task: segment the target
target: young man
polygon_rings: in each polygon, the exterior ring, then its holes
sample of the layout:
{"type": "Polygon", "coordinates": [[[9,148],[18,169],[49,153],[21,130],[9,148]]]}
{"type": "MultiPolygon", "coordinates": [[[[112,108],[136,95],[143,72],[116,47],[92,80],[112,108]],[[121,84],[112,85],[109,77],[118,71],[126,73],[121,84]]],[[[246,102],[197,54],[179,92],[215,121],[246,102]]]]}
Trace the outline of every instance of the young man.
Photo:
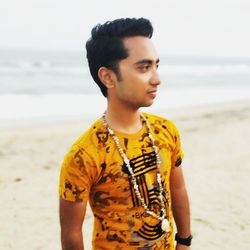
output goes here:
{"type": "Polygon", "coordinates": [[[110,250],[121,249],[125,250],[138,249],[169,249],[188,250],[191,241],[189,203],[182,172],[181,164],[183,156],[178,131],[174,124],[168,120],[154,115],[141,112],[140,108],[152,105],[161,81],[157,72],[159,60],[151,40],[153,29],[149,20],[143,18],[135,19],[126,18],[115,20],[93,28],[91,38],[86,42],[87,56],[91,75],[107,99],[107,107],[102,117],[95,122],[73,145],[63,162],[60,178],[60,215],[62,248],[66,250],[84,250],[82,230],[87,201],[90,203],[94,216],[94,225],[92,245],[94,250],[106,249],[110,250]],[[174,247],[174,220],[177,228],[176,239],[178,243],[174,247]]]}

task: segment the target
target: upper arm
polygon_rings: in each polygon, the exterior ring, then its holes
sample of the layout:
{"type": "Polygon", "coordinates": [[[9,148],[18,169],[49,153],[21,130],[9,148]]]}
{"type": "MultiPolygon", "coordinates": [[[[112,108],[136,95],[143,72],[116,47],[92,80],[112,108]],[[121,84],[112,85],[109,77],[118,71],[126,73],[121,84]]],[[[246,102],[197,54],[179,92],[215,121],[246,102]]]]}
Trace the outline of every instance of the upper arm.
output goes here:
{"type": "Polygon", "coordinates": [[[87,201],[83,201],[73,202],[65,200],[61,198],[60,199],[59,207],[60,213],[60,218],[61,230],[66,233],[68,232],[73,233],[78,231],[78,232],[82,230],[82,226],[84,219],[86,211],[87,201]]]}
{"type": "Polygon", "coordinates": [[[185,188],[185,184],[182,168],[181,166],[177,167],[173,167],[171,170],[170,177],[170,184],[171,190],[173,190],[185,188]]]}

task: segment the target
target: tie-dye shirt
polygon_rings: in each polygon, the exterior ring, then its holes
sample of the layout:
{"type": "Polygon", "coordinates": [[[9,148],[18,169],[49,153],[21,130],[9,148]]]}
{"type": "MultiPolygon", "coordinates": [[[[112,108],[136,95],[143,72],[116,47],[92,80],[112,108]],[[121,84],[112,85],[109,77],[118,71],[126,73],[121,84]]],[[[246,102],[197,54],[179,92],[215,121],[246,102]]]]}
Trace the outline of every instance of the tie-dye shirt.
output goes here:
{"type": "MultiPolygon", "coordinates": [[[[164,190],[163,196],[168,218],[170,222],[170,232],[166,233],[161,229],[161,221],[147,214],[136,196],[131,180],[131,176],[123,160],[118,151],[114,141],[103,124],[102,119],[98,119],[73,145],[67,155],[65,156],[61,171],[59,192],[61,198],[70,201],[77,201],[88,200],[92,209],[94,216],[94,225],[92,246],[94,250],[104,249],[106,250],[125,249],[150,249],[154,250],[159,249],[174,249],[173,216],[171,209],[171,200],[169,186],[169,180],[171,168],[180,166],[183,157],[178,130],[172,122],[154,115],[143,113],[148,121],[161,159],[161,173],[164,190]]],[[[119,139],[121,146],[128,157],[139,187],[140,192],[150,210],[154,211],[159,215],[161,204],[158,197],[159,193],[159,185],[156,179],[157,168],[156,163],[156,157],[150,139],[147,135],[147,131],[145,123],[141,130],[135,134],[126,134],[115,131],[116,135],[119,139]]]]}

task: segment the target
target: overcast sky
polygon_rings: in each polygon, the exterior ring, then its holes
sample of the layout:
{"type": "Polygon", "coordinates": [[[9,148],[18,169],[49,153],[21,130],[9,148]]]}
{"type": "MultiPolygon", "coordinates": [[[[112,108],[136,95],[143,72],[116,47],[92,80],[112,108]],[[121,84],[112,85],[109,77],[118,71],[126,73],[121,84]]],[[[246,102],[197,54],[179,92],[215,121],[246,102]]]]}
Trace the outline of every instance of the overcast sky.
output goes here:
{"type": "Polygon", "coordinates": [[[29,49],[70,50],[83,51],[86,39],[89,37],[92,26],[99,23],[121,17],[146,17],[150,19],[154,25],[155,31],[153,38],[158,52],[165,54],[192,55],[235,56],[239,56],[250,57],[250,0],[146,0],[91,0],[87,1],[81,0],[6,0],[1,0],[0,7],[0,49],[29,49]]]}

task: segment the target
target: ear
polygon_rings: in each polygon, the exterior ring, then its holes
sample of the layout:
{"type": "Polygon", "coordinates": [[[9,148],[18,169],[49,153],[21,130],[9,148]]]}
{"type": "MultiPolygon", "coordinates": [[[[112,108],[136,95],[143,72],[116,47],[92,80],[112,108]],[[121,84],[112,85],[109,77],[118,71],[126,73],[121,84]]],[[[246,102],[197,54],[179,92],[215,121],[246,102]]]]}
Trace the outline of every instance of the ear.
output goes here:
{"type": "Polygon", "coordinates": [[[108,88],[113,88],[115,85],[115,81],[116,77],[114,72],[111,70],[105,67],[100,67],[98,71],[98,76],[102,83],[108,88]]]}

